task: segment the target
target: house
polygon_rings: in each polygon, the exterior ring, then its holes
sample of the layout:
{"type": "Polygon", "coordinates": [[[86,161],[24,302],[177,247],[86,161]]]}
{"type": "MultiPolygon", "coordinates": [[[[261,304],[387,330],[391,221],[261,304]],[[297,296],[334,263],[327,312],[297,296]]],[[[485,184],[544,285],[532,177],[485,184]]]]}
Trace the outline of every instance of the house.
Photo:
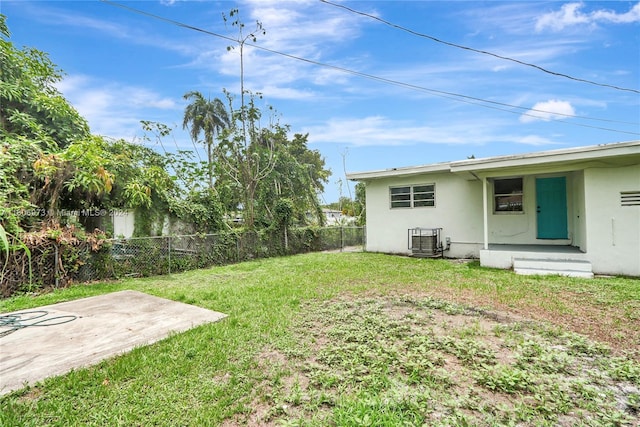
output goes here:
{"type": "Polygon", "coordinates": [[[110,214],[113,229],[112,233],[113,237],[128,238],[132,237],[134,232],[135,224],[135,214],[133,210],[113,210],[110,214]]]}
{"type": "Polygon", "coordinates": [[[343,212],[339,210],[326,209],[322,209],[323,214],[325,218],[325,224],[328,226],[336,226],[353,225],[355,222],[355,218],[351,216],[343,214],[343,212]]]}
{"type": "Polygon", "coordinates": [[[575,148],[430,164],[426,165],[347,174],[348,179],[366,183],[367,237],[367,251],[414,255],[439,253],[452,258],[479,258],[482,266],[511,269],[524,274],[559,274],[588,277],[598,274],[640,276],[640,140],[575,148]]]}
{"type": "Polygon", "coordinates": [[[326,225],[332,226],[333,225],[340,225],[342,220],[343,216],[342,212],[338,210],[324,209],[322,209],[323,214],[325,217],[325,221],[326,225]]]}

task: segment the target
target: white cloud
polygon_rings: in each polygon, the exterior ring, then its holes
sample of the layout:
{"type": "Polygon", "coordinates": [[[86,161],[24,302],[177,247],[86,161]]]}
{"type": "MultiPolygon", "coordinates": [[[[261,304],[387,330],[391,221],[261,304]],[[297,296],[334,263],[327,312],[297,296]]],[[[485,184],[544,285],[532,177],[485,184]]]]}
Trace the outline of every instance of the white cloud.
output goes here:
{"type": "Polygon", "coordinates": [[[155,47],[185,55],[197,52],[199,48],[188,42],[177,41],[156,32],[150,32],[150,26],[140,27],[128,25],[126,21],[114,22],[105,18],[97,18],[78,12],[70,13],[68,9],[41,6],[29,8],[33,18],[48,25],[55,25],[62,26],[68,29],[79,29],[83,35],[105,35],[112,39],[125,41],[145,46],[155,47]]]}
{"type": "Polygon", "coordinates": [[[300,101],[301,100],[308,100],[315,99],[319,96],[312,91],[304,88],[299,89],[290,87],[286,87],[270,85],[266,85],[262,87],[258,87],[256,91],[264,95],[265,98],[270,99],[288,99],[300,101]]]}
{"type": "Polygon", "coordinates": [[[354,146],[392,146],[414,144],[420,142],[424,142],[429,139],[428,135],[432,134],[433,130],[425,126],[415,126],[386,118],[381,116],[370,116],[363,118],[347,118],[331,119],[324,124],[305,128],[303,132],[310,134],[310,141],[314,143],[347,143],[354,146]]]}
{"type": "Polygon", "coordinates": [[[587,13],[581,12],[585,5],[581,2],[563,4],[560,10],[547,13],[537,19],[535,27],[538,32],[548,29],[555,31],[563,30],[564,28],[579,25],[585,25],[592,26],[601,23],[607,22],[617,24],[622,24],[640,22],[640,3],[635,4],[627,13],[617,13],[614,11],[601,9],[587,13]]]}
{"type": "Polygon", "coordinates": [[[423,144],[472,145],[480,145],[501,142],[531,144],[533,139],[523,140],[519,137],[499,134],[500,123],[477,119],[478,120],[460,118],[456,120],[450,120],[445,123],[439,122],[433,125],[407,120],[396,120],[381,116],[370,116],[363,118],[338,118],[330,119],[325,123],[304,128],[302,133],[309,133],[309,139],[310,143],[333,144],[346,144],[359,147],[368,146],[403,146],[423,144]]]}
{"type": "Polygon", "coordinates": [[[160,94],[146,88],[120,84],[116,82],[103,82],[87,76],[79,75],[68,76],[57,84],[57,88],[89,123],[92,133],[118,138],[131,138],[140,133],[140,120],[164,121],[169,117],[175,118],[182,107],[176,100],[165,97],[160,94]]]}
{"type": "Polygon", "coordinates": [[[605,10],[600,10],[592,13],[594,21],[606,21],[614,23],[629,23],[640,22],[640,3],[636,3],[627,13],[617,14],[613,12],[605,10]]]}
{"type": "Polygon", "coordinates": [[[514,141],[520,144],[536,146],[557,145],[558,143],[548,138],[537,135],[527,135],[521,136],[514,137],[514,141]]]}
{"type": "Polygon", "coordinates": [[[575,110],[569,101],[551,100],[548,101],[536,103],[533,107],[524,114],[520,116],[520,122],[524,123],[528,123],[540,120],[546,121],[565,118],[575,115],[575,110]]]}
{"type": "MultiPolygon", "coordinates": [[[[325,85],[328,79],[333,84],[347,84],[348,78],[343,74],[337,80],[335,71],[313,65],[307,61],[332,62],[328,58],[332,53],[359,36],[362,24],[352,16],[332,9],[315,1],[254,1],[242,1],[240,19],[245,25],[243,32],[245,36],[255,29],[256,19],[261,22],[266,34],[258,34],[256,43],[250,40],[245,44],[243,52],[245,87],[254,91],[260,91],[260,87],[266,86],[277,87],[289,87],[297,83],[312,85],[325,85]],[[252,43],[275,52],[269,52],[250,46],[252,43]]],[[[240,67],[240,57],[238,45],[229,51],[220,46],[201,50],[189,65],[213,70],[225,76],[238,78],[240,67]]],[[[224,33],[234,38],[238,36],[237,29],[228,25],[224,33]]],[[[225,41],[224,46],[233,44],[225,41]]]]}

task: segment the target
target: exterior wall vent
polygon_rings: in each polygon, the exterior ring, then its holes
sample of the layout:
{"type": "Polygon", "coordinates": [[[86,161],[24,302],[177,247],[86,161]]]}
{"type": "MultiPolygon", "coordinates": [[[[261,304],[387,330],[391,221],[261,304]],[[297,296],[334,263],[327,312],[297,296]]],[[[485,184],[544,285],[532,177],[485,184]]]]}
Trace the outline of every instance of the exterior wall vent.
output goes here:
{"type": "Polygon", "coordinates": [[[408,229],[408,244],[413,256],[420,257],[444,257],[444,250],[441,239],[441,234],[442,228],[416,228],[408,229]]]}
{"type": "Polygon", "coordinates": [[[621,202],[621,206],[640,206],[640,191],[622,191],[624,192],[620,192],[621,202]]]}

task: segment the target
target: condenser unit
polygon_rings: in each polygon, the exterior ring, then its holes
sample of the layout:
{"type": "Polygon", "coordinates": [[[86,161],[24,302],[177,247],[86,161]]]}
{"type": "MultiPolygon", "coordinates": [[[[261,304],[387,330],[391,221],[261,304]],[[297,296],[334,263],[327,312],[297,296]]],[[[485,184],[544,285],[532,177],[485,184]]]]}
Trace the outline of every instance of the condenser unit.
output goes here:
{"type": "Polygon", "coordinates": [[[412,255],[418,257],[444,257],[444,250],[441,239],[441,234],[442,228],[425,228],[417,227],[408,230],[408,244],[412,255]]]}

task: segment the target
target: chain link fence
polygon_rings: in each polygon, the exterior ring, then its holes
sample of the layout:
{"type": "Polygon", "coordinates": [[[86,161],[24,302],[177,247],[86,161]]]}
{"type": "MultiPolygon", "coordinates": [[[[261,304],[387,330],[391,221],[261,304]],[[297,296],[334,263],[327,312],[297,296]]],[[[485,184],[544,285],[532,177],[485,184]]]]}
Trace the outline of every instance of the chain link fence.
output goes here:
{"type": "Polygon", "coordinates": [[[330,250],[341,250],[355,247],[363,250],[365,234],[363,227],[328,227],[317,229],[306,228],[275,232],[255,232],[231,233],[114,239],[109,241],[109,257],[101,259],[100,263],[111,263],[111,277],[144,276],[160,275],[217,265],[230,264],[254,259],[330,250]]]}
{"type": "Polygon", "coordinates": [[[88,243],[72,244],[67,244],[52,240],[44,240],[34,244],[10,245],[10,250],[0,253],[0,297],[8,297],[17,292],[27,292],[46,287],[64,287],[72,282],[84,282],[93,280],[97,278],[105,278],[110,276],[101,272],[99,267],[93,264],[101,257],[99,252],[92,251],[91,247],[88,243]]]}
{"type": "Polygon", "coordinates": [[[87,282],[97,280],[160,275],[262,258],[332,250],[365,249],[365,227],[325,227],[262,231],[230,232],[215,234],[125,238],[106,240],[98,251],[91,251],[88,246],[76,247],[49,242],[32,249],[30,260],[24,251],[12,251],[9,260],[4,259],[4,254],[0,254],[0,268],[4,265],[0,282],[0,293],[4,298],[17,292],[46,287],[62,287],[72,282],[87,282]]]}

